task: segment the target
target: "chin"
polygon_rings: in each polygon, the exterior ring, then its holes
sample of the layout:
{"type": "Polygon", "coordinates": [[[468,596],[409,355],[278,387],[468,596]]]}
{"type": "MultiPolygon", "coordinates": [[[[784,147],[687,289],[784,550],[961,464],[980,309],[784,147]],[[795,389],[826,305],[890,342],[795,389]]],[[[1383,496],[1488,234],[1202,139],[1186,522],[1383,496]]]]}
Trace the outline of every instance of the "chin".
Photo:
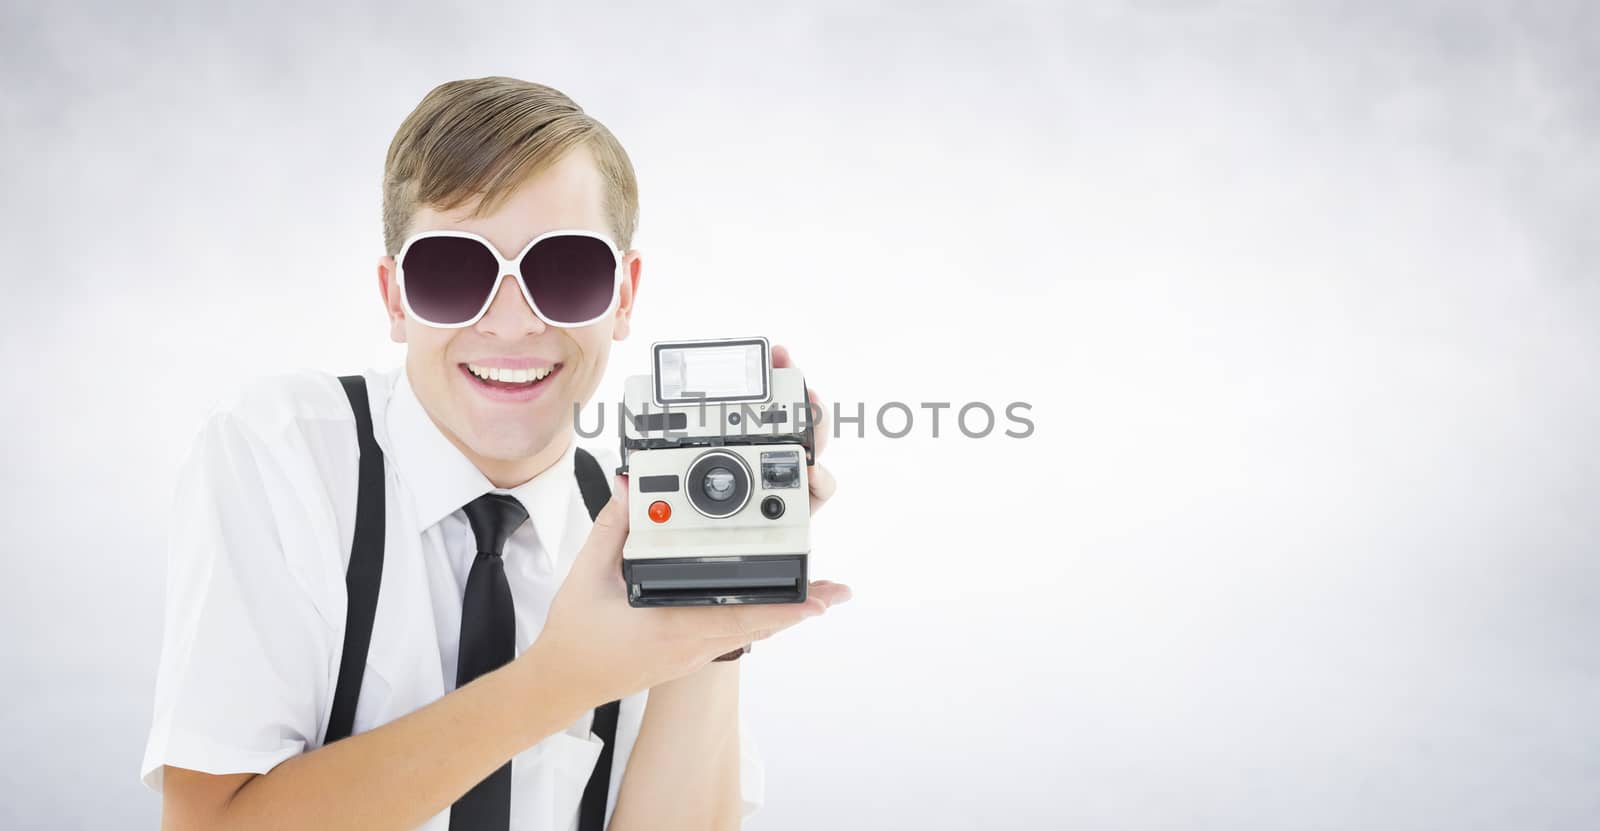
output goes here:
{"type": "Polygon", "coordinates": [[[509,435],[503,434],[478,434],[479,438],[471,444],[473,451],[483,458],[501,461],[518,461],[535,456],[546,449],[554,438],[554,433],[541,431],[534,434],[509,435]]]}

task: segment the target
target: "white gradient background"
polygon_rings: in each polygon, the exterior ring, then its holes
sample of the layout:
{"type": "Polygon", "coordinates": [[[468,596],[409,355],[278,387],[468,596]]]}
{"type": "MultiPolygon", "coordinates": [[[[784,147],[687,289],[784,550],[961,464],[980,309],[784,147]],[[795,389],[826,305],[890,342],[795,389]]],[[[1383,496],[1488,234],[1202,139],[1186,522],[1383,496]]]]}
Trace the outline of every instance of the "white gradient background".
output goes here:
{"type": "Polygon", "coordinates": [[[609,125],[633,155],[642,182],[644,274],[635,337],[615,350],[606,390],[644,367],[647,343],[668,336],[763,334],[790,345],[815,386],[835,401],[1032,401],[1032,439],[931,437],[837,439],[825,454],[842,487],[816,525],[814,572],[855,586],[853,603],[758,647],[745,665],[745,708],[768,761],[767,805],[749,828],[1423,829],[1592,828],[1600,821],[1600,441],[1600,231],[1600,18],[1593,3],[900,3],[684,4],[422,3],[8,3],[0,23],[5,407],[0,408],[5,561],[0,587],[0,827],[155,827],[160,801],[137,783],[159,644],[167,512],[177,467],[207,408],[247,377],[314,366],[341,373],[395,362],[375,288],[381,164],[394,128],[428,89],[449,79],[502,73],[557,85],[609,125]]]}

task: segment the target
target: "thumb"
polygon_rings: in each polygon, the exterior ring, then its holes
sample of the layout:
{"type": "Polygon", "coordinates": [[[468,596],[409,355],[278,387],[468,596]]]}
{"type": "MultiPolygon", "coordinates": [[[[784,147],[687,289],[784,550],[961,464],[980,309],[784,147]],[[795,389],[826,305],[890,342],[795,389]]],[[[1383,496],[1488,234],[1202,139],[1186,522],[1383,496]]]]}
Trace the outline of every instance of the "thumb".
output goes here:
{"type": "Polygon", "coordinates": [[[614,478],[611,498],[596,517],[586,542],[578,558],[592,568],[615,568],[620,561],[622,547],[629,529],[627,478],[618,476],[614,478]]]}

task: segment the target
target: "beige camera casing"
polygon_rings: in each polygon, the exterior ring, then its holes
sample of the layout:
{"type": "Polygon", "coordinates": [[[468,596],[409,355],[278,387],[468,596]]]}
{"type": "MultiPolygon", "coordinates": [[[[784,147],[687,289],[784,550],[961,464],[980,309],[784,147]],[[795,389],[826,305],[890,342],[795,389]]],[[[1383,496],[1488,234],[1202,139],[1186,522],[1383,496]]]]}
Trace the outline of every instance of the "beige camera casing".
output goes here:
{"type": "Polygon", "coordinates": [[[623,574],[628,583],[630,604],[637,606],[802,602],[805,598],[807,558],[810,552],[809,465],[812,460],[812,422],[803,375],[795,368],[770,368],[770,351],[763,337],[656,343],[652,375],[628,377],[624,391],[622,469],[629,477],[630,532],[623,549],[623,574]],[[728,346],[753,351],[759,346],[765,372],[760,388],[735,400],[662,400],[657,376],[661,371],[663,350],[685,351],[728,346]]]}

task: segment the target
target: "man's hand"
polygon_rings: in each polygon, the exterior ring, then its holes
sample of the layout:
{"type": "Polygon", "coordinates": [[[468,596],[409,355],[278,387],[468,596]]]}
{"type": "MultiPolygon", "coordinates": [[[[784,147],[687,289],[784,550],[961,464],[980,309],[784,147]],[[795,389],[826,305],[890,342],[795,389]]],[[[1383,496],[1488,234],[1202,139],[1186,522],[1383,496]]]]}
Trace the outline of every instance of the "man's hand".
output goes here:
{"type": "Polygon", "coordinates": [[[612,500],[603,508],[552,605],[542,633],[522,657],[556,669],[586,707],[617,699],[694,672],[718,656],[767,637],[850,599],[849,587],[827,581],[812,581],[805,603],[676,608],[630,608],[621,574],[621,553],[628,531],[627,480],[619,475],[614,483],[612,500]]]}
{"type": "MultiPolygon", "coordinates": [[[[738,714],[739,664],[715,662],[685,676],[653,686],[637,738],[630,755],[610,827],[617,831],[697,829],[730,829],[739,827],[741,808],[741,757],[738,714]]],[[[834,491],[833,479],[826,470],[814,464],[809,469],[811,511],[815,512],[834,491]]],[[[816,391],[808,389],[809,403],[820,420],[815,426],[814,453],[820,452],[828,436],[826,415],[816,391]]],[[[834,602],[849,596],[846,588],[834,584],[813,583],[811,593],[841,594],[834,602]]],[[[780,368],[793,366],[792,358],[782,346],[773,347],[773,365],[780,368]]]]}
{"type": "MultiPolygon", "coordinates": [[[[813,515],[830,499],[836,488],[836,483],[831,473],[818,463],[808,467],[808,478],[810,485],[810,510],[813,515]]],[[[819,458],[829,436],[830,424],[825,406],[815,388],[807,383],[808,402],[816,419],[813,428],[813,461],[819,458]]],[[[773,368],[796,367],[787,348],[781,345],[774,345],[772,351],[773,368]]]]}
{"type": "MultiPolygon", "coordinates": [[[[849,587],[828,581],[811,581],[805,603],[669,608],[630,608],[621,574],[621,551],[628,532],[627,479],[619,476],[614,484],[612,500],[604,507],[552,604],[543,632],[523,657],[555,668],[579,698],[578,705],[591,707],[691,674],[718,656],[767,637],[851,598],[849,587]]],[[[836,487],[832,475],[818,463],[808,467],[811,512],[816,512],[832,495],[836,487]]],[[[808,389],[809,401],[820,414],[814,430],[814,458],[821,453],[828,434],[828,419],[816,390],[808,389]]],[[[792,358],[784,346],[773,347],[773,367],[793,367],[792,358]]]]}

